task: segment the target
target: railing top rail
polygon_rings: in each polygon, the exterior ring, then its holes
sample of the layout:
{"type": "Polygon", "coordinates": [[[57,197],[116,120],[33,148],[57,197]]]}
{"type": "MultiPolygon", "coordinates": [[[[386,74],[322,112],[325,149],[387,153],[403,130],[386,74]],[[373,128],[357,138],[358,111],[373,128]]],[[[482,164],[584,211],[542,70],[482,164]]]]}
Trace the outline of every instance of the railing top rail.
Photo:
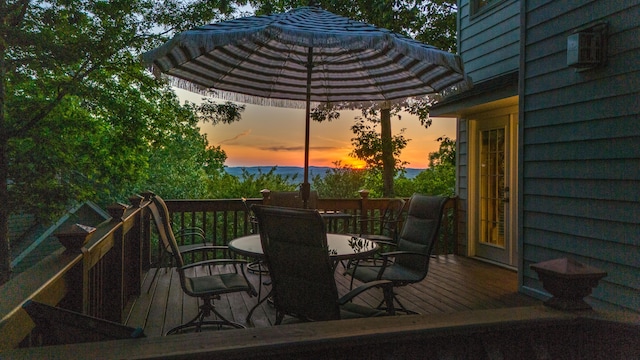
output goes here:
{"type": "MultiPolygon", "coordinates": [[[[575,334],[588,327],[598,326],[610,330],[611,334],[602,334],[602,339],[594,339],[593,344],[614,340],[622,335],[640,336],[640,323],[621,319],[611,321],[606,313],[576,313],[557,311],[541,306],[528,307],[485,310],[449,314],[402,316],[293,324],[277,327],[219,331],[125,340],[14,350],[5,353],[6,359],[45,356],[60,358],[74,357],[79,353],[99,354],[105,358],[135,358],[158,359],[177,358],[204,359],[223,357],[237,359],[255,358],[258,353],[264,358],[275,359],[284,357],[309,356],[313,358],[323,358],[335,356],[357,359],[366,358],[390,349],[408,349],[397,353],[407,355],[416,350],[425,351],[452,351],[460,344],[451,339],[472,339],[480,334],[503,333],[507,331],[515,337],[525,338],[530,337],[543,339],[548,332],[560,333],[570,331],[575,334]]],[[[565,341],[568,347],[579,342],[581,338],[569,336],[565,341]]],[[[510,348],[519,344],[495,342],[494,346],[510,348]]],[[[637,349],[629,348],[617,349],[629,355],[637,353],[637,349]]],[[[554,347],[553,353],[573,350],[554,347]]],[[[593,349],[606,352],[607,346],[593,349]]],[[[550,346],[543,341],[539,346],[550,346]]]]}

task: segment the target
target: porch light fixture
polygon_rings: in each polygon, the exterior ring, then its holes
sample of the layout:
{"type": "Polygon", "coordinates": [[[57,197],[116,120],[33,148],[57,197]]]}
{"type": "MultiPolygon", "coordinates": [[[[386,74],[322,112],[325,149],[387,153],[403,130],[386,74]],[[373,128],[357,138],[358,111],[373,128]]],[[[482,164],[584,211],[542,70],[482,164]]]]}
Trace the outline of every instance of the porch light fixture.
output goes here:
{"type": "Polygon", "coordinates": [[[575,68],[578,71],[588,70],[602,65],[606,62],[607,22],[600,22],[598,23],[589,25],[576,30],[567,38],[567,66],[575,68]]]}

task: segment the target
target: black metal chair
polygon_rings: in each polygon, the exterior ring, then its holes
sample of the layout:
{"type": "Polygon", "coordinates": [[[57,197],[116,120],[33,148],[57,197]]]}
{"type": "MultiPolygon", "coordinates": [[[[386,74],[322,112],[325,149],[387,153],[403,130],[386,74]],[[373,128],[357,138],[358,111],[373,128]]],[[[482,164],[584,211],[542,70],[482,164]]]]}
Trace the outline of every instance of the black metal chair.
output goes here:
{"type": "Polygon", "coordinates": [[[387,287],[387,300],[391,301],[390,281],[376,281],[362,285],[340,298],[335,281],[333,264],[330,258],[324,222],[317,210],[285,208],[262,205],[254,205],[252,208],[258,219],[262,245],[272,282],[272,295],[276,313],[276,324],[281,324],[285,314],[306,321],[321,321],[360,317],[381,316],[387,313],[373,308],[352,303],[352,299],[366,290],[376,287],[387,287]]]}
{"type": "Polygon", "coordinates": [[[361,233],[357,236],[383,244],[396,244],[398,239],[399,229],[399,225],[402,220],[402,216],[405,205],[405,201],[398,198],[393,199],[390,199],[380,218],[361,218],[357,221],[361,222],[361,227],[368,227],[376,223],[379,223],[379,232],[375,233],[361,233]]]}
{"type": "MultiPolygon", "coordinates": [[[[300,191],[273,191],[269,193],[267,205],[283,207],[298,208],[304,208],[304,205],[301,193],[300,191]]],[[[311,191],[307,204],[307,209],[313,209],[317,208],[317,203],[318,195],[317,191],[311,191]]]]}
{"type": "MultiPolygon", "coordinates": [[[[448,201],[446,197],[420,195],[415,193],[409,200],[409,209],[396,246],[396,250],[379,254],[382,258],[382,264],[361,266],[357,263],[345,272],[352,276],[351,283],[356,279],[365,283],[377,280],[388,280],[392,282],[394,287],[404,286],[422,281],[428,273],[430,256],[438,236],[443,214],[444,204],[448,201]]],[[[393,299],[404,313],[416,313],[407,309],[399,300],[394,291],[393,299]]],[[[389,310],[388,305],[381,303],[379,307],[386,305],[388,311],[392,313],[396,310],[395,306],[389,310]]]]}
{"type": "MultiPolygon", "coordinates": [[[[211,252],[222,251],[227,252],[227,247],[218,247],[208,244],[205,237],[204,232],[201,228],[195,227],[189,227],[173,233],[174,237],[181,239],[183,244],[178,246],[179,252],[183,254],[190,254],[191,262],[196,258],[193,256],[199,253],[204,260],[209,256],[211,252]],[[189,243],[184,245],[185,239],[189,239],[189,243]]],[[[160,251],[157,262],[153,265],[159,269],[157,269],[149,285],[148,292],[151,290],[159,271],[160,266],[166,269],[173,264],[173,251],[170,246],[168,237],[159,238],[161,244],[160,251]]],[[[170,216],[164,201],[159,195],[149,192],[151,198],[157,201],[151,201],[147,206],[155,222],[162,221],[170,216]],[[162,206],[157,206],[156,203],[162,204],[162,206]]]]}
{"type": "Polygon", "coordinates": [[[146,337],[142,328],[134,328],[110,321],[86,315],[73,311],[52,306],[32,300],[27,300],[22,307],[28,314],[36,325],[36,333],[41,345],[45,346],[50,345],[59,345],[112,340],[128,339],[146,337]]]}
{"type": "MultiPolygon", "coordinates": [[[[219,328],[226,326],[237,328],[246,328],[243,325],[226,319],[215,309],[214,300],[223,294],[235,292],[246,292],[251,296],[258,294],[248,280],[244,271],[245,260],[233,259],[213,259],[196,262],[186,265],[182,256],[184,252],[180,251],[167,217],[168,211],[165,204],[156,197],[152,197],[152,201],[160,211],[160,216],[154,217],[159,237],[168,242],[177,267],[182,289],[186,295],[199,298],[203,301],[199,308],[199,312],[191,321],[167,331],[167,335],[177,333],[192,327],[198,332],[205,326],[215,326],[219,328]],[[186,271],[197,266],[218,267],[218,271],[211,275],[199,276],[189,276],[186,271]],[[205,320],[212,314],[216,316],[216,320],[205,320]],[[228,271],[224,266],[233,265],[233,271],[228,271]]],[[[211,246],[203,246],[203,247],[191,249],[192,252],[198,252],[214,250],[211,246]]]]}

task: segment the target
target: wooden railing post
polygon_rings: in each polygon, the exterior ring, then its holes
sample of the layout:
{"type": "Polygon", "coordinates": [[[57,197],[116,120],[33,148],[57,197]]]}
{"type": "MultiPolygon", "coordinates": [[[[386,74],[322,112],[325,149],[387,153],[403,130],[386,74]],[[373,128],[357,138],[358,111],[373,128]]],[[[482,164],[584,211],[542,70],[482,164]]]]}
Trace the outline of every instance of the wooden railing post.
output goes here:
{"type": "MultiPolygon", "coordinates": [[[[98,287],[99,291],[93,296],[93,300],[97,302],[95,305],[99,317],[116,322],[120,322],[124,301],[124,238],[123,223],[118,226],[114,226],[114,230],[111,238],[113,242],[110,250],[103,260],[92,269],[96,280],[92,285],[98,287]]],[[[111,223],[122,223],[124,218],[124,214],[127,209],[126,205],[120,204],[114,204],[107,207],[108,211],[112,217],[111,223]]]]}
{"type": "MultiPolygon", "coordinates": [[[[143,268],[143,259],[142,255],[144,246],[143,241],[143,219],[144,211],[138,211],[134,214],[132,227],[126,236],[123,270],[123,274],[125,279],[124,299],[126,304],[131,296],[138,296],[141,292],[143,268]]],[[[132,205],[132,209],[139,209],[142,205],[143,196],[136,195],[129,198],[132,205]]]]}
{"type": "Polygon", "coordinates": [[[268,205],[269,203],[269,199],[271,191],[268,189],[262,189],[260,192],[262,196],[264,205],[268,205]]]}

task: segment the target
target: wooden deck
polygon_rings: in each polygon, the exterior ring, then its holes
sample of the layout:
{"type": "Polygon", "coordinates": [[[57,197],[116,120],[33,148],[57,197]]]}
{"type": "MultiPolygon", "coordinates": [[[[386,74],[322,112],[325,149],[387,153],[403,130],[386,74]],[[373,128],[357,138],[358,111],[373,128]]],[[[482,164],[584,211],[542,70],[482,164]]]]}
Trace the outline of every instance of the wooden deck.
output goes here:
{"type": "MultiPolygon", "coordinates": [[[[428,277],[421,283],[396,289],[400,299],[407,308],[423,314],[442,314],[469,310],[490,309],[535,305],[540,302],[517,292],[517,274],[512,271],[472,259],[453,255],[441,255],[432,258],[428,277]]],[[[170,329],[191,319],[197,312],[197,300],[184,295],[181,289],[177,271],[161,269],[153,284],[150,284],[155,268],[145,278],[143,293],[134,304],[130,315],[125,324],[131,326],[141,326],[147,336],[160,336],[170,329]]],[[[268,327],[273,325],[276,311],[266,302],[256,309],[249,324],[244,320],[249,311],[257,302],[257,298],[244,293],[237,293],[224,296],[215,302],[217,310],[229,319],[251,327],[268,327]]],[[[375,307],[381,299],[381,292],[375,289],[358,297],[357,302],[368,304],[375,307]]],[[[335,273],[340,294],[346,293],[349,285],[350,277],[342,275],[340,265],[335,273]]],[[[257,274],[247,274],[256,287],[259,283],[257,274]]],[[[268,286],[262,285],[262,296],[268,292],[268,286]]],[[[209,269],[199,268],[194,270],[205,273],[209,269]]],[[[268,276],[262,278],[268,280],[268,276]]]]}

